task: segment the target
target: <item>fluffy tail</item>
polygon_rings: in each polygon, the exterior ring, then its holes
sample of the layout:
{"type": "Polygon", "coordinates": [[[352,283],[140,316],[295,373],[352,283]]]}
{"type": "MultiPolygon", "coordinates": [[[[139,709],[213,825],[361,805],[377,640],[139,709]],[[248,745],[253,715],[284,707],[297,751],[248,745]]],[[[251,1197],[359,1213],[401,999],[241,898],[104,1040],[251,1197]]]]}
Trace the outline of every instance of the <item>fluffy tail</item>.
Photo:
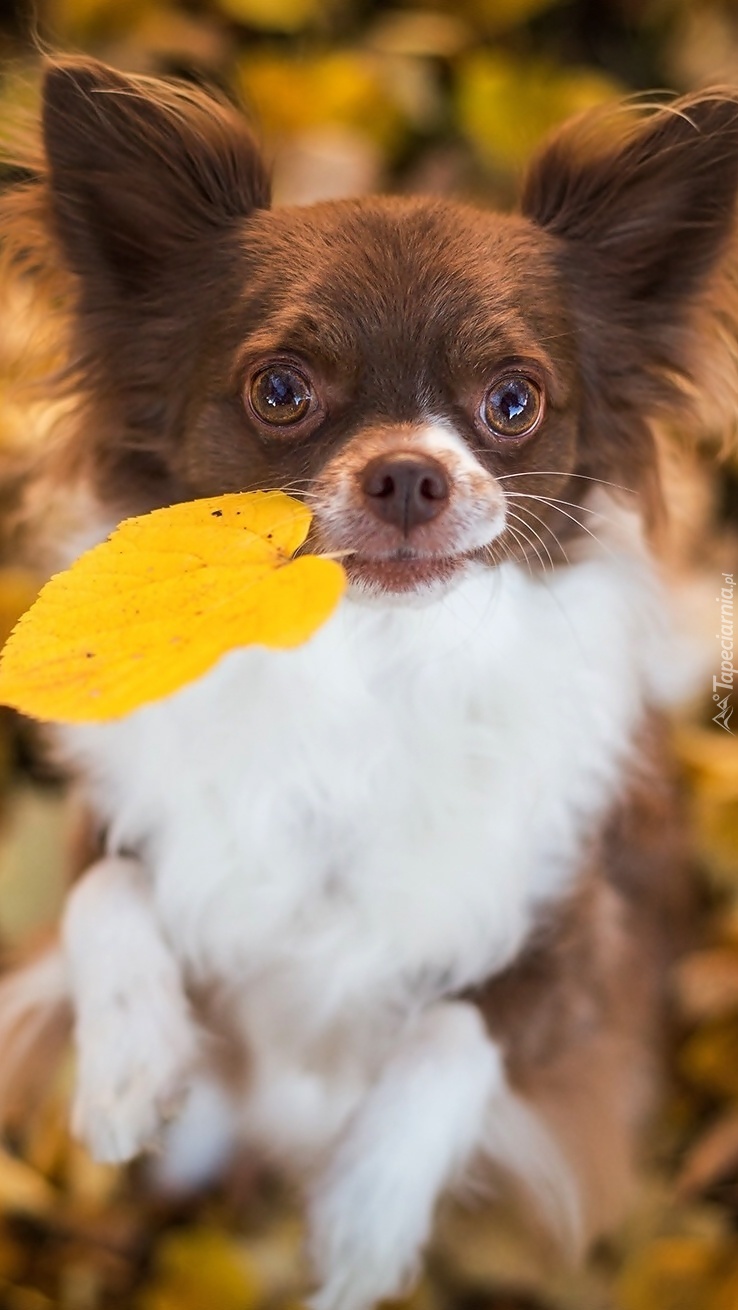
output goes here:
{"type": "Polygon", "coordinates": [[[25,1112],[47,1082],[69,1036],[72,1018],[66,965],[59,943],[54,941],[45,951],[0,979],[0,1123],[4,1124],[25,1112]]]}

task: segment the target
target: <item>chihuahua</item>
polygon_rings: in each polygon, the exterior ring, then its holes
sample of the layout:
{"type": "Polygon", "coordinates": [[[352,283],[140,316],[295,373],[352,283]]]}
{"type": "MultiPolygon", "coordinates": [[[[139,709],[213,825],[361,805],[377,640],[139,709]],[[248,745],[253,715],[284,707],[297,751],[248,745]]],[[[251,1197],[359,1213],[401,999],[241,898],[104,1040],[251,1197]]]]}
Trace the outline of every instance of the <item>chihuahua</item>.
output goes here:
{"type": "Polygon", "coordinates": [[[705,364],[704,327],[732,236],[738,176],[738,99],[723,91],[562,129],[530,164],[519,215],[502,215],[441,199],[388,197],[270,209],[268,173],[248,126],[234,109],[193,87],[122,75],[88,58],[49,61],[43,88],[42,149],[33,168],[3,202],[8,265],[57,283],[67,319],[64,426],[39,480],[67,505],[76,530],[57,544],[59,563],[130,515],[173,502],[243,490],[284,488],[313,511],[309,548],[343,558],[350,588],[334,617],[299,650],[237,649],[187,688],[116,721],[53,730],[102,840],[99,854],[71,887],[56,945],[3,983],[0,1002],[8,1081],[14,1053],[56,1008],[72,1015],[78,1064],[72,1128],[100,1161],[126,1161],[162,1142],[164,1175],[192,1186],[211,1178],[240,1147],[296,1179],[305,1197],[317,1310],[366,1310],[414,1276],[442,1194],[514,1180],[571,1249],[617,1222],[654,1085],[667,963],[685,899],[677,795],[664,737],[663,710],[672,695],[669,612],[652,545],[660,501],[655,423],[721,381],[705,364]]]}

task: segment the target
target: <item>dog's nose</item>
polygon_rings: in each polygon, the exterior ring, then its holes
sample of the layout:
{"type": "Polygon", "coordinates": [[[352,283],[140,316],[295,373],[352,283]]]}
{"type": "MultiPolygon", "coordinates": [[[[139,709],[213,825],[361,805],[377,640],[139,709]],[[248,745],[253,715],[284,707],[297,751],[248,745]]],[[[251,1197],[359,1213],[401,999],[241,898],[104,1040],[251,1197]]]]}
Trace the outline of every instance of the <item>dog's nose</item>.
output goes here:
{"type": "Polygon", "coordinates": [[[406,535],[415,527],[434,519],[441,513],[449,499],[450,489],[448,477],[442,465],[432,457],[403,455],[399,456],[378,456],[367,464],[361,477],[361,487],[369,506],[378,517],[401,528],[406,535]]]}

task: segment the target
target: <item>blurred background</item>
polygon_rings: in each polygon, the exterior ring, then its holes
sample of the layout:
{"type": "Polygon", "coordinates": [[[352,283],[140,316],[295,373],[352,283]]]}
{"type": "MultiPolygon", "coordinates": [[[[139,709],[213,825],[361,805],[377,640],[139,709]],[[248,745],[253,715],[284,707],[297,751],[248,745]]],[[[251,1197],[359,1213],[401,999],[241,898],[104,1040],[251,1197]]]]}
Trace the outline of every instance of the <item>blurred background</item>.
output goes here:
{"type": "MultiPolygon", "coordinates": [[[[41,0],[0,2],[0,124],[35,104],[39,49],[91,52],[129,71],[161,72],[216,85],[241,100],[258,125],[274,167],[277,198],[290,203],[381,190],[463,195],[485,205],[511,205],[526,158],[558,121],[605,100],[655,90],[685,90],[718,81],[738,86],[738,0],[301,0],[41,0]]],[[[738,464],[731,455],[716,459],[719,433],[670,433],[669,480],[674,516],[667,557],[683,622],[704,665],[703,689],[672,725],[693,819],[695,865],[702,884],[704,913],[694,949],[673,979],[678,1032],[661,1112],[653,1126],[632,1217],[579,1274],[567,1274],[525,1236],[512,1215],[448,1211],[410,1310],[738,1310],[738,742],[712,722],[711,672],[717,668],[717,596],[724,573],[738,573],[738,464]]],[[[26,1127],[0,1144],[0,1307],[4,1310],[270,1310],[296,1310],[301,1298],[300,1220],[293,1202],[273,1179],[256,1179],[241,1167],[217,1192],[195,1199],[151,1196],[140,1168],[124,1172],[94,1165],[67,1139],[65,1124],[71,1067],[68,1061],[41,1104],[29,1106],[26,1127]]],[[[43,763],[27,727],[0,711],[0,951],[9,960],[19,944],[47,932],[61,903],[66,849],[73,829],[61,781],[43,763]]],[[[29,365],[11,315],[0,329],[0,449],[44,440],[44,407],[24,399],[16,384],[29,365]]],[[[0,563],[0,641],[32,598],[37,580],[0,563]]]]}

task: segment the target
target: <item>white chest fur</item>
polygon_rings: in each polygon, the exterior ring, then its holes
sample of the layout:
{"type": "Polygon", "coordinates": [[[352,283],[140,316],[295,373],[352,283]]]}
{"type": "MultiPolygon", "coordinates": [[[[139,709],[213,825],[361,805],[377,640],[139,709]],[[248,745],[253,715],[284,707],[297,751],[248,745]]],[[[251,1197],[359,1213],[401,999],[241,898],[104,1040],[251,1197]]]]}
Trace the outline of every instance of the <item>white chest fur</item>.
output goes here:
{"type": "Polygon", "coordinates": [[[190,976],[232,984],[242,993],[270,991],[281,1023],[297,1012],[321,1026],[366,1006],[464,986],[499,968],[516,953],[541,902],[561,894],[576,874],[581,841],[613,796],[634,729],[648,699],[662,621],[652,572],[643,554],[601,552],[546,579],[532,579],[521,566],[471,570],[456,588],[431,601],[403,604],[349,600],[310,644],[294,652],[236,651],[195,685],[118,723],[63,730],[64,747],[83,765],[98,812],[109,822],[112,848],[140,851],[151,873],[161,925],[190,976]]]}

